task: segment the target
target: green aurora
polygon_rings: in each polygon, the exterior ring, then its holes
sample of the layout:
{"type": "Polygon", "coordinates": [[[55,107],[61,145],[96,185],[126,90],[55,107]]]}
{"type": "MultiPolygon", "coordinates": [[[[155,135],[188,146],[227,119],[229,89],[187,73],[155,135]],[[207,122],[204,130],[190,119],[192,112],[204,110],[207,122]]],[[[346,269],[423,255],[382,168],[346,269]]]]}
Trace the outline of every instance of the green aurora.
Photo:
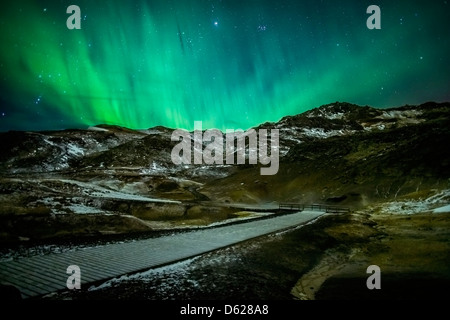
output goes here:
{"type": "Polygon", "coordinates": [[[340,101],[382,108],[433,101],[450,101],[450,48],[449,44],[450,4],[446,1],[362,1],[238,0],[185,0],[31,1],[9,1],[0,11],[0,39],[2,46],[0,53],[0,130],[37,130],[79,128],[100,124],[110,124],[140,129],[161,125],[173,128],[193,129],[194,121],[203,121],[203,128],[246,129],[267,121],[277,121],[284,116],[297,114],[324,104],[340,101]],[[366,26],[367,6],[377,4],[381,10],[381,30],[369,30],[366,26]],[[81,8],[81,29],[68,30],[66,8],[73,3],[81,8]]]}

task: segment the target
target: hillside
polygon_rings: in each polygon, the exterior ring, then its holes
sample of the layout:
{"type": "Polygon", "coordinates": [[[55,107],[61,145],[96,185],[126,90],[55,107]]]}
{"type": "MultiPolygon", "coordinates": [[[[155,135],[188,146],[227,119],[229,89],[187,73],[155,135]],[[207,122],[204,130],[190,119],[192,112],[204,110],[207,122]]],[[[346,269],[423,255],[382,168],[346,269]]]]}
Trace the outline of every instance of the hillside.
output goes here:
{"type": "MultiPolygon", "coordinates": [[[[208,196],[230,201],[285,201],[307,203],[339,203],[347,205],[363,206],[374,201],[385,201],[423,190],[448,188],[450,173],[450,151],[448,147],[450,140],[450,105],[429,103],[416,107],[407,107],[383,110],[344,104],[330,105],[321,107],[297,116],[284,118],[275,125],[280,131],[280,149],[283,150],[278,174],[271,176],[260,176],[259,171],[254,168],[239,168],[238,172],[223,179],[208,182],[202,189],[208,196]]],[[[269,123],[261,127],[270,127],[269,123]]]]}
{"type": "Polygon", "coordinates": [[[254,129],[279,129],[279,169],[276,175],[260,175],[261,164],[225,165],[190,164],[176,165],[172,162],[170,154],[176,142],[171,141],[172,129],[161,127],[138,130],[102,125],[81,130],[0,133],[0,216],[1,222],[0,239],[8,242],[23,239],[42,239],[75,235],[102,235],[144,232],[183,226],[200,226],[248,215],[228,205],[232,204],[275,205],[280,202],[317,203],[336,204],[358,209],[371,204],[405,198],[421,199],[422,195],[449,189],[450,172],[450,103],[431,103],[415,106],[406,106],[390,109],[378,109],[337,102],[298,115],[285,117],[275,123],[265,123],[254,129]]]}

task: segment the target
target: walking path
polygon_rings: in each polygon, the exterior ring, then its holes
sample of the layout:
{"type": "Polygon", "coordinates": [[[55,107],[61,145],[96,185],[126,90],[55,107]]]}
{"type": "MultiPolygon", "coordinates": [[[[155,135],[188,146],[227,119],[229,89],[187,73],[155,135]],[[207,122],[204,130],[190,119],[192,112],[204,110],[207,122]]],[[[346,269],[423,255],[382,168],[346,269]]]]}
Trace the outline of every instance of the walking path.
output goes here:
{"type": "Polygon", "coordinates": [[[87,248],[82,248],[68,252],[21,258],[16,260],[0,262],[0,283],[13,285],[20,290],[23,298],[37,297],[61,290],[68,289],[66,283],[71,274],[66,273],[68,266],[77,265],[80,269],[81,287],[95,282],[104,281],[116,277],[168,264],[234,244],[246,240],[293,227],[308,222],[320,216],[325,212],[315,211],[303,211],[295,213],[282,215],[271,218],[220,227],[201,229],[184,233],[178,233],[174,235],[122,243],[117,243],[87,248]]]}

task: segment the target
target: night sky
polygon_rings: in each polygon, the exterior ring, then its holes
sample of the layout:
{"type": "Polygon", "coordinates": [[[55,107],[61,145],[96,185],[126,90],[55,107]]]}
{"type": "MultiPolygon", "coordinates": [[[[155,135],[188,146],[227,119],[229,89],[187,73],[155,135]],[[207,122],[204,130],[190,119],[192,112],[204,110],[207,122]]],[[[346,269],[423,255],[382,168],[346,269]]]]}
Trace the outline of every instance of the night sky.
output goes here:
{"type": "Polygon", "coordinates": [[[423,103],[429,101],[450,101],[450,1],[381,1],[221,0],[182,0],[32,1],[16,0],[3,4],[0,10],[0,131],[81,128],[99,124],[111,124],[140,129],[161,125],[173,128],[193,129],[194,121],[203,121],[203,128],[246,129],[267,121],[277,121],[284,116],[298,114],[324,104],[341,101],[381,108],[423,103]],[[365,9],[373,3],[381,8],[381,30],[369,30],[365,23],[370,16],[365,9]],[[77,4],[81,10],[81,29],[69,30],[66,25],[68,5],[77,4]]]}

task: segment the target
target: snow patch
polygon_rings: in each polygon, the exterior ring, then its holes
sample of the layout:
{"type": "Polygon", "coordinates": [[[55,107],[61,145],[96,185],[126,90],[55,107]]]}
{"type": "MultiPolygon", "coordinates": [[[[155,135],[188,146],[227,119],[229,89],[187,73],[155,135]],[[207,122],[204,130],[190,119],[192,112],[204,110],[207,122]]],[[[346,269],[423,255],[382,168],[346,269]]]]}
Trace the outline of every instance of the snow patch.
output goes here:
{"type": "Polygon", "coordinates": [[[394,201],[389,203],[385,205],[381,208],[381,212],[387,214],[413,214],[425,212],[441,213],[450,211],[449,209],[450,205],[448,205],[450,198],[450,189],[446,189],[426,199],[422,200],[416,200],[394,201]]]}
{"type": "Polygon", "coordinates": [[[105,212],[96,208],[83,205],[84,204],[73,204],[65,207],[69,209],[74,213],[77,214],[96,214],[113,215],[111,214],[105,214],[105,212]]]}
{"type": "Polygon", "coordinates": [[[91,126],[92,127],[88,127],[88,130],[93,131],[99,131],[108,132],[109,130],[105,128],[103,128],[91,126]]]}
{"type": "Polygon", "coordinates": [[[157,162],[153,161],[149,167],[140,169],[139,172],[142,175],[155,175],[160,174],[165,175],[168,173],[172,172],[173,171],[169,169],[162,165],[157,162]]]}
{"type": "Polygon", "coordinates": [[[324,117],[330,120],[334,120],[336,119],[340,120],[344,118],[345,114],[342,112],[338,112],[340,113],[327,113],[323,114],[324,117]]]}
{"type": "Polygon", "coordinates": [[[56,146],[57,145],[46,137],[44,137],[43,140],[44,142],[52,146],[56,146]]]}
{"type": "Polygon", "coordinates": [[[342,130],[344,129],[338,130],[326,130],[322,128],[304,128],[303,130],[303,134],[310,137],[321,138],[327,138],[335,136],[341,136],[347,134],[353,133],[356,131],[352,130],[342,130]]]}
{"type": "Polygon", "coordinates": [[[72,143],[69,143],[67,147],[67,152],[69,155],[76,156],[76,157],[84,155],[84,150],[82,149],[78,146],[72,143]]]}
{"type": "Polygon", "coordinates": [[[83,194],[94,197],[107,198],[114,199],[129,200],[138,201],[151,202],[174,203],[182,203],[179,201],[151,198],[143,196],[120,192],[107,189],[101,187],[96,185],[78,181],[74,180],[68,180],[62,179],[61,182],[70,184],[74,184],[83,188],[83,194]]]}
{"type": "Polygon", "coordinates": [[[407,201],[399,202],[395,201],[388,204],[384,206],[381,210],[383,213],[396,214],[414,214],[429,211],[430,209],[427,203],[423,202],[413,201],[407,201]]]}
{"type": "Polygon", "coordinates": [[[345,118],[345,112],[337,112],[333,110],[334,106],[335,105],[329,105],[328,107],[315,109],[310,112],[306,114],[306,117],[311,118],[318,117],[325,118],[331,120],[340,120],[345,118]]]}
{"type": "MultiPolygon", "coordinates": [[[[118,191],[111,190],[92,183],[83,182],[75,180],[63,179],[54,180],[56,179],[35,180],[31,179],[30,182],[40,183],[48,181],[49,182],[53,181],[76,186],[79,187],[77,191],[83,196],[102,198],[126,200],[148,202],[155,202],[166,203],[179,204],[182,202],[173,200],[152,198],[147,197],[118,191]]],[[[49,186],[46,186],[56,192],[59,191],[54,189],[49,186]]]]}
{"type": "MultiPolygon", "coordinates": [[[[248,214],[248,216],[244,216],[235,218],[231,218],[224,221],[217,222],[209,224],[207,227],[218,226],[223,225],[227,223],[230,223],[240,221],[249,220],[261,217],[265,217],[276,214],[272,212],[253,212],[249,211],[248,214]]],[[[246,212],[241,212],[244,213],[246,212]]]]}
{"type": "Polygon", "coordinates": [[[52,215],[65,215],[69,213],[80,214],[94,214],[111,215],[115,215],[105,210],[101,210],[97,208],[92,206],[88,206],[82,203],[78,202],[81,199],[73,198],[69,200],[63,198],[47,197],[37,201],[37,203],[43,204],[51,210],[52,215]]]}
{"type": "Polygon", "coordinates": [[[443,213],[450,212],[450,205],[445,205],[447,206],[440,207],[433,210],[433,213],[443,213]]]}
{"type": "Polygon", "coordinates": [[[388,119],[399,119],[412,118],[416,118],[424,113],[421,112],[423,111],[415,110],[392,110],[388,111],[383,111],[382,115],[381,115],[375,118],[388,119]]]}
{"type": "MultiPolygon", "coordinates": [[[[91,286],[87,291],[92,291],[110,288],[117,284],[124,282],[131,281],[135,281],[148,282],[152,280],[150,279],[157,278],[163,279],[168,278],[169,274],[176,275],[180,278],[184,276],[188,273],[188,268],[193,262],[199,258],[199,256],[193,258],[187,259],[176,263],[161,267],[157,268],[153,268],[143,272],[136,273],[129,275],[124,275],[107,281],[97,286],[91,286]]],[[[164,288],[160,286],[159,290],[164,290],[164,288]]]]}

